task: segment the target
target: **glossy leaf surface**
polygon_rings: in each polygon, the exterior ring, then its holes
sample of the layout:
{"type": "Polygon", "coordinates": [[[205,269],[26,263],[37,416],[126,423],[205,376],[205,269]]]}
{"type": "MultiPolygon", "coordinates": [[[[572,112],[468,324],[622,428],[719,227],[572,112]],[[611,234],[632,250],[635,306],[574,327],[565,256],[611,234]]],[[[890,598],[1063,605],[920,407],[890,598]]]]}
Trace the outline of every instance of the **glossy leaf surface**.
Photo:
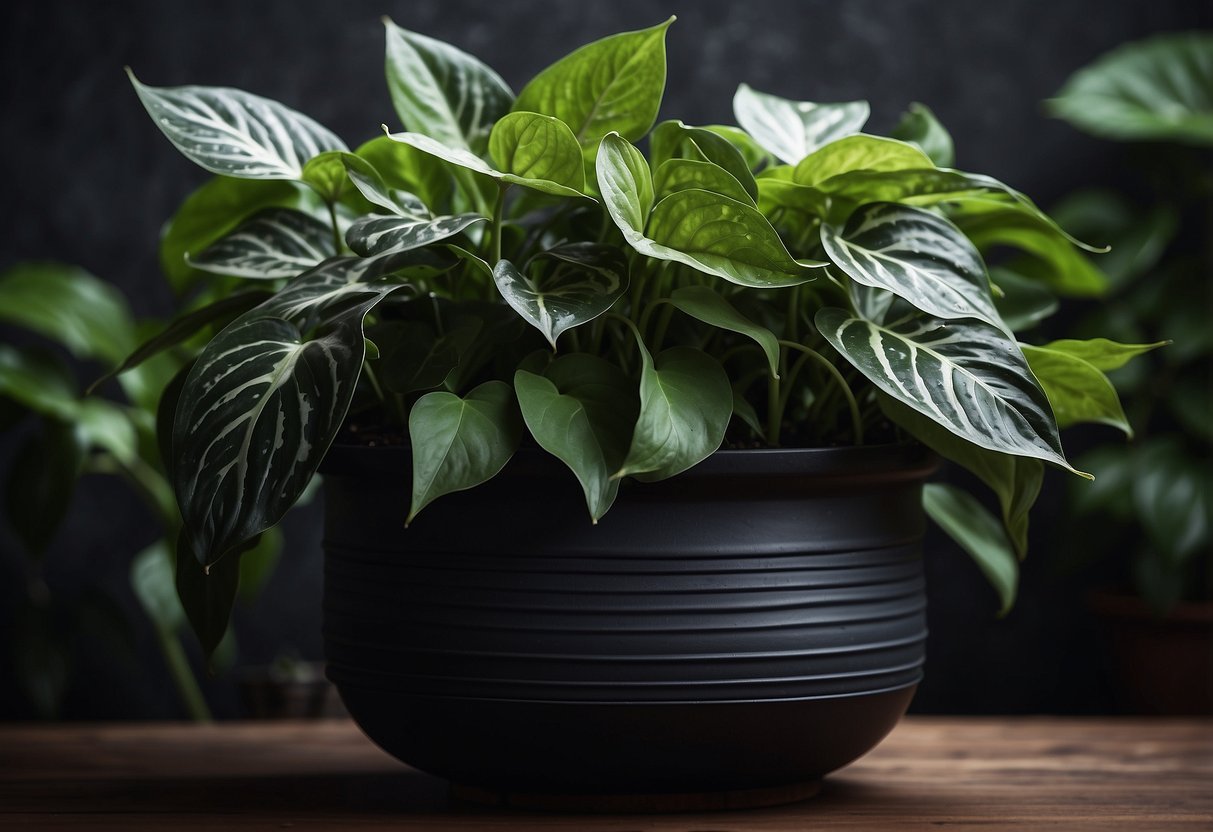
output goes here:
{"type": "Polygon", "coordinates": [[[229,234],[187,260],[195,268],[216,274],[253,279],[269,280],[295,277],[337,253],[334,247],[333,232],[329,225],[306,213],[286,208],[269,208],[252,215],[229,234]]]}
{"type": "Polygon", "coordinates": [[[754,340],[764,353],[772,376],[778,378],[779,345],[775,335],[768,329],[754,322],[741,313],[724,297],[710,288],[701,286],[684,286],[677,289],[671,294],[670,303],[683,312],[707,324],[744,335],[754,340]]]}
{"type": "Polygon", "coordinates": [[[794,165],[814,150],[836,139],[859,132],[867,121],[871,109],[865,100],[840,103],[819,103],[789,100],[755,90],[743,83],[734,95],[733,108],[739,125],[744,129],[762,146],[786,163],[794,165]]]}
{"type": "Polygon", "coordinates": [[[971,556],[998,594],[1001,605],[1000,614],[1005,615],[1013,606],[1017,592],[1019,565],[1001,525],[972,495],[958,488],[941,483],[928,483],[924,486],[923,504],[929,516],[958,544],[971,556]]]}

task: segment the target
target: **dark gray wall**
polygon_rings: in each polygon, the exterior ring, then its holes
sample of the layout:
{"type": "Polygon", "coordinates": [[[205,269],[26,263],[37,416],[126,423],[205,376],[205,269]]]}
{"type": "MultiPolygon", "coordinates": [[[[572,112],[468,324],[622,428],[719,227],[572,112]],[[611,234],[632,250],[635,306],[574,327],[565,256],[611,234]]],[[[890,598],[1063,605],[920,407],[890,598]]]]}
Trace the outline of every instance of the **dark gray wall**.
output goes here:
{"type": "MultiPolygon", "coordinates": [[[[75,262],[121,286],[139,314],[164,314],[172,301],[159,279],[154,251],[159,226],[206,175],[179,156],[147,120],[121,69],[130,64],[146,83],[231,85],[268,96],[305,111],[353,143],[375,135],[380,122],[394,122],[382,75],[382,14],[408,28],[448,40],[491,63],[517,89],[540,68],[590,39],[680,16],[669,35],[669,83],[662,115],[695,123],[730,122],[730,98],[739,81],[789,97],[819,100],[870,99],[875,131],[890,128],[907,102],[924,100],[951,129],[957,142],[959,166],[997,176],[1047,203],[1078,185],[1121,181],[1121,149],[1086,138],[1042,115],[1039,102],[1057,90],[1070,71],[1123,41],[1158,31],[1213,25],[1208,4],[1184,0],[1142,2],[918,0],[746,0],[742,2],[553,2],[549,0],[402,2],[34,2],[9,0],[3,28],[3,130],[0,268],[22,259],[45,258],[75,262]]],[[[1046,491],[1034,554],[1027,566],[1024,598],[1009,618],[995,620],[993,595],[962,556],[941,543],[930,556],[932,646],[929,673],[916,707],[936,711],[1079,711],[1109,708],[1096,633],[1078,603],[1083,578],[1058,578],[1050,566],[1058,519],[1047,512],[1062,485],[1054,480],[1046,491]]],[[[95,581],[123,594],[128,557],[155,534],[135,501],[105,482],[86,483],[50,560],[51,584],[69,594],[95,581]]],[[[255,615],[239,616],[245,662],[267,661],[282,644],[294,644],[306,655],[319,655],[319,526],[314,512],[293,519],[289,554],[255,615]]],[[[140,644],[145,675],[133,674],[104,654],[88,656],[68,703],[71,716],[172,716],[176,708],[145,632],[140,644]]],[[[21,564],[10,537],[0,529],[0,624],[7,620],[21,564]]],[[[20,714],[4,645],[0,658],[0,717],[20,714]]],[[[209,685],[221,713],[235,712],[230,686],[220,680],[209,685]]],[[[0,466],[12,450],[0,444],[0,466]]]]}

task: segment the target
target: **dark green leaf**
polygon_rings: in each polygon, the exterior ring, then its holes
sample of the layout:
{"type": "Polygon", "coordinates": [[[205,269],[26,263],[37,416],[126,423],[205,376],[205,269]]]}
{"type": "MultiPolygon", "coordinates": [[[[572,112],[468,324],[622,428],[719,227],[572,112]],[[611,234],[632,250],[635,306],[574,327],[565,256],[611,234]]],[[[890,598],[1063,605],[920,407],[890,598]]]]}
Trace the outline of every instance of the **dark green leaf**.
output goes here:
{"type": "Polygon", "coordinates": [[[70,676],[70,658],[68,646],[50,608],[25,601],[16,615],[16,631],[12,637],[14,666],[17,683],[39,717],[46,719],[56,718],[59,714],[70,676]]]}
{"type": "Polygon", "coordinates": [[[763,351],[767,359],[771,375],[778,379],[779,344],[774,334],[767,328],[755,323],[741,313],[725,298],[710,288],[701,286],[684,286],[674,290],[670,298],[670,303],[685,313],[707,324],[744,335],[754,340],[763,351]]]}
{"type": "Polygon", "coordinates": [[[183,528],[177,544],[175,583],[179,597],[192,629],[198,638],[204,655],[209,662],[228,629],[231,611],[237,591],[240,570],[238,552],[234,551],[207,566],[203,566],[196,557],[194,544],[188,530],[183,528]]]}
{"type": "Polygon", "coordinates": [[[412,503],[406,523],[410,523],[425,506],[442,495],[474,487],[492,478],[504,467],[516,449],[521,436],[521,421],[513,392],[509,385],[499,381],[489,381],[476,387],[463,398],[447,392],[428,393],[416,402],[409,416],[409,431],[413,452],[412,503]]]}
{"type": "Polygon", "coordinates": [[[269,208],[255,214],[244,221],[231,232],[186,261],[196,269],[216,274],[251,279],[270,280],[295,277],[337,253],[334,246],[333,231],[329,225],[308,214],[293,209],[269,208]]]}
{"type": "Polygon", "coordinates": [[[621,370],[596,356],[585,354],[573,354],[556,358],[540,375],[522,370],[515,374],[515,389],[525,423],[539,445],[560,459],[574,472],[583,489],[592,521],[596,523],[609,509],[618,492],[619,480],[611,477],[623,462],[628,447],[629,437],[638,412],[635,389],[621,370]]]}
{"type": "Polygon", "coordinates": [[[954,487],[939,483],[927,483],[923,492],[923,504],[929,516],[958,544],[971,556],[998,594],[1001,604],[1000,615],[1005,615],[1014,605],[1018,582],[1018,563],[1000,523],[970,494],[954,487]]]}
{"type": "Polygon", "coordinates": [[[372,256],[410,251],[422,248],[462,233],[473,224],[484,221],[485,217],[469,213],[452,216],[424,217],[400,215],[372,215],[361,218],[348,229],[346,242],[354,252],[364,256],[372,256]]]}
{"type": "Polygon", "coordinates": [[[175,584],[175,569],[168,541],[160,540],[143,550],[132,559],[130,577],[131,587],[143,610],[157,627],[165,634],[174,634],[184,625],[186,618],[175,584]]]}
{"type": "Polygon", "coordinates": [[[937,167],[952,167],[955,163],[954,145],[950,134],[926,105],[915,102],[909,108],[891,134],[893,138],[913,143],[923,150],[937,167]]]}
{"type": "Polygon", "coordinates": [[[416,195],[430,211],[440,213],[446,209],[451,200],[453,189],[453,179],[450,171],[445,164],[433,156],[401,143],[393,141],[386,136],[379,136],[361,145],[354,154],[366,160],[374,169],[389,190],[399,190],[416,195]]]}
{"type": "Polygon", "coordinates": [[[1014,332],[1029,329],[1056,313],[1060,304],[1055,294],[1042,284],[1005,267],[995,267],[990,270],[991,281],[999,290],[994,299],[996,309],[1008,328],[1014,332]]]}
{"type": "Polygon", "coordinates": [[[1181,565],[1201,550],[1207,550],[1210,545],[1211,521],[1213,493],[1213,472],[1208,459],[1188,454],[1179,442],[1161,439],[1138,449],[1136,477],[1132,485],[1133,500],[1139,521],[1145,529],[1155,553],[1171,565],[1181,565]]]}
{"type": "Polygon", "coordinates": [[[54,420],[43,420],[37,433],[30,436],[16,452],[7,474],[5,492],[9,526],[28,553],[36,557],[43,556],[57,532],[69,507],[86,453],[73,427],[54,420]]]}
{"type": "Polygon", "coordinates": [[[866,122],[870,113],[868,102],[820,103],[793,101],[757,91],[742,83],[736,92],[733,103],[734,114],[739,124],[760,144],[781,160],[793,165],[818,148],[840,138],[859,132],[866,122]]]}

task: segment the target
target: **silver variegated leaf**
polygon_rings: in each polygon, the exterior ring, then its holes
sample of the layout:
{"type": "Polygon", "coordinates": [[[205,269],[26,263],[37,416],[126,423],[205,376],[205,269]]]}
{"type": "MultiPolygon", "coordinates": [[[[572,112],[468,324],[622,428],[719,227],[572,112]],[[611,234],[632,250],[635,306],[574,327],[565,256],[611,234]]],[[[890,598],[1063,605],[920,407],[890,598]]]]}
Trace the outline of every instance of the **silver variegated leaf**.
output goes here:
{"type": "Polygon", "coordinates": [[[508,112],[514,100],[513,92],[497,73],[474,57],[446,43],[402,29],[386,18],[386,67],[389,89],[394,107],[406,129],[423,133],[447,145],[472,151],[477,154],[485,152],[492,124],[508,112]]]}
{"type": "Polygon", "coordinates": [[[345,417],[366,351],[362,319],[382,298],[406,285],[391,273],[398,264],[386,258],[371,260],[348,257],[329,260],[293,281],[272,298],[241,316],[206,346],[184,382],[172,426],[172,479],[184,522],[181,543],[202,564],[213,563],[277,522],[303,491],[345,417]]]}
{"type": "Polygon", "coordinates": [[[1066,461],[1048,399],[1031,372],[1017,344],[998,328],[972,319],[949,321],[923,317],[888,326],[878,325],[837,308],[823,308],[816,314],[816,323],[822,335],[880,390],[980,447],[1009,454],[1041,459],[1078,473],[1066,461]]]}
{"type": "Polygon", "coordinates": [[[814,150],[836,139],[857,133],[862,129],[870,114],[869,102],[818,103],[794,101],[758,91],[742,83],[735,94],[733,105],[738,124],[744,129],[762,146],[784,162],[794,165],[814,150]]]}
{"type": "Polygon", "coordinates": [[[336,254],[332,230],[329,225],[306,213],[284,208],[270,208],[255,214],[230,233],[195,256],[186,258],[191,265],[201,270],[222,275],[254,279],[277,279],[294,277],[336,254]]]}
{"type": "Polygon", "coordinates": [[[141,101],[154,122],[176,147],[190,160],[213,173],[240,178],[299,180],[304,166],[312,158],[326,151],[348,149],[340,138],[310,118],[277,102],[236,89],[204,86],[150,87],[139,82],[128,68],[130,79],[141,101]]]}
{"type": "Polygon", "coordinates": [[[554,348],[559,337],[564,331],[592,320],[607,311],[627,289],[627,262],[622,251],[614,247],[589,243],[574,243],[546,251],[531,261],[524,273],[508,260],[498,261],[493,275],[497,288],[510,306],[529,323],[541,332],[554,348]]]}
{"type": "Polygon", "coordinates": [[[352,250],[364,256],[371,256],[389,253],[411,251],[454,236],[486,218],[479,215],[470,213],[451,216],[426,217],[401,213],[397,215],[387,216],[372,215],[360,218],[347,230],[346,241],[352,250]]]}
{"type": "Polygon", "coordinates": [[[984,264],[976,249],[960,231],[946,219],[924,210],[893,203],[873,203],[854,212],[843,227],[825,223],[821,228],[822,243],[829,258],[855,282],[891,292],[928,314],[944,319],[976,318],[999,328],[1005,328],[994,305],[984,264]]]}

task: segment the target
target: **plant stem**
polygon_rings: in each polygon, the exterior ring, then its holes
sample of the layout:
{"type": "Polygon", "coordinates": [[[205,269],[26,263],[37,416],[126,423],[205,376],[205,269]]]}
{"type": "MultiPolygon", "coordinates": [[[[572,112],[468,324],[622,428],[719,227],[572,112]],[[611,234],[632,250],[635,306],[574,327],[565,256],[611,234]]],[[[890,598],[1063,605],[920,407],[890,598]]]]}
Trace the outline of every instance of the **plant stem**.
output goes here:
{"type": "Polygon", "coordinates": [[[779,377],[774,375],[768,375],[767,428],[767,442],[772,447],[779,447],[783,410],[781,404],[781,381],[779,377]]]}
{"type": "Polygon", "coordinates": [[[493,257],[490,263],[495,266],[502,258],[502,221],[504,213],[505,196],[510,186],[509,184],[499,184],[497,197],[492,216],[492,251],[493,257]]]}
{"type": "Polygon", "coordinates": [[[212,715],[190,666],[179,637],[159,626],[155,626],[158,643],[168,666],[168,670],[184,706],[191,719],[197,722],[212,722],[212,715]]]}
{"type": "Polygon", "coordinates": [[[864,441],[863,423],[857,402],[849,386],[832,362],[813,349],[797,343],[780,339],[779,343],[783,346],[800,351],[826,369],[845,398],[850,412],[853,434],[856,445],[862,445],[864,441]]]}
{"type": "Polygon", "coordinates": [[[343,247],[343,242],[339,227],[336,209],[336,203],[332,201],[326,201],[333,235],[334,253],[340,254],[343,247]]]}

